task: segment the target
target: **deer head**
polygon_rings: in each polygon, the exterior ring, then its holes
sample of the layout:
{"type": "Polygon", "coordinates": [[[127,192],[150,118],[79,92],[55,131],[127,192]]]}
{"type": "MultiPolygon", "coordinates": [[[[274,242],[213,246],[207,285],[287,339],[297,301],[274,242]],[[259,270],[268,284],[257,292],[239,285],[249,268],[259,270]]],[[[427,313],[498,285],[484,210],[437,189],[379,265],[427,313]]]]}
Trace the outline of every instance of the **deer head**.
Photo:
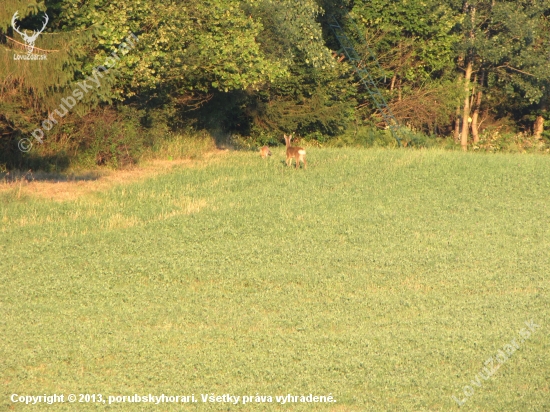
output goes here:
{"type": "Polygon", "coordinates": [[[16,24],[16,20],[18,19],[18,11],[16,11],[12,18],[12,21],[11,21],[14,31],[21,35],[26,44],[26,49],[28,54],[32,53],[34,49],[34,44],[39,35],[43,32],[49,20],[48,16],[45,12],[45,17],[43,27],[38,31],[35,30],[31,36],[28,36],[26,33],[19,30],[16,24]]]}

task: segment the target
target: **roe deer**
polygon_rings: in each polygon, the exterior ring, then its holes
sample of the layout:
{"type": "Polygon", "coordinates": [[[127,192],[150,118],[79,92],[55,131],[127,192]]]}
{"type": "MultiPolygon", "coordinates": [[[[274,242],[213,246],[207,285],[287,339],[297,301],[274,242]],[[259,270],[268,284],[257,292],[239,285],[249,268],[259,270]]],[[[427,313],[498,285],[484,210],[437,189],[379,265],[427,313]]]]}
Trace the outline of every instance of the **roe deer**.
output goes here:
{"type": "Polygon", "coordinates": [[[292,135],[286,136],[288,135],[284,134],[284,138],[286,143],[286,160],[287,166],[290,166],[292,162],[292,158],[295,158],[296,168],[299,168],[300,160],[304,165],[304,169],[308,168],[307,167],[307,163],[305,158],[306,152],[303,148],[299,147],[291,147],[291,143],[292,135]]]}
{"type": "Polygon", "coordinates": [[[272,155],[271,151],[269,150],[268,146],[264,146],[260,149],[260,153],[261,157],[265,159],[267,157],[272,155]]]}

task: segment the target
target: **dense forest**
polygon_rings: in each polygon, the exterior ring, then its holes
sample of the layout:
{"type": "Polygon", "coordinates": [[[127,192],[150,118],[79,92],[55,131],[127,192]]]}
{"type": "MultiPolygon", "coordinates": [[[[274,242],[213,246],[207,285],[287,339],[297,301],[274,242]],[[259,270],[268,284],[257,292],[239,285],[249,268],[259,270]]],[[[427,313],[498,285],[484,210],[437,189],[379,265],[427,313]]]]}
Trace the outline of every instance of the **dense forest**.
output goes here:
{"type": "Polygon", "coordinates": [[[138,161],[142,153],[173,139],[187,139],[202,133],[223,143],[241,147],[282,144],[282,133],[292,133],[313,145],[393,145],[397,133],[404,146],[426,146],[437,144],[469,150],[499,150],[511,147],[544,151],[550,147],[550,0],[371,0],[367,1],[293,0],[138,0],[113,2],[105,0],[3,0],[0,16],[0,168],[45,167],[62,168],[73,162],[121,166],[138,161]],[[334,34],[337,23],[352,41],[360,60],[353,60],[334,34]],[[369,73],[371,87],[361,78],[360,73],[369,73]],[[373,90],[382,100],[372,99],[373,90]]]}

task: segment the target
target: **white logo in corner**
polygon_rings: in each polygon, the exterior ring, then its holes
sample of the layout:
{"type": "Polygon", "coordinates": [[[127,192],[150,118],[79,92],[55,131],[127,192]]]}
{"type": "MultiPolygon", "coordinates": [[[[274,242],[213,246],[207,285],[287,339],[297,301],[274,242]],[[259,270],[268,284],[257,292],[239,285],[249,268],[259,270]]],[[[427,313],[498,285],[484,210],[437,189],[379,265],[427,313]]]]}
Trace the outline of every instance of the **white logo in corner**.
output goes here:
{"type": "Polygon", "coordinates": [[[22,60],[34,60],[45,59],[47,55],[34,55],[33,52],[35,47],[35,43],[38,37],[44,30],[49,20],[48,14],[44,13],[45,17],[43,25],[40,30],[34,30],[32,35],[28,35],[17,27],[16,22],[18,19],[18,11],[16,11],[13,16],[11,21],[14,31],[18,33],[22,38],[26,44],[27,55],[25,56],[19,55],[14,55],[14,61],[17,56],[22,60]]]}

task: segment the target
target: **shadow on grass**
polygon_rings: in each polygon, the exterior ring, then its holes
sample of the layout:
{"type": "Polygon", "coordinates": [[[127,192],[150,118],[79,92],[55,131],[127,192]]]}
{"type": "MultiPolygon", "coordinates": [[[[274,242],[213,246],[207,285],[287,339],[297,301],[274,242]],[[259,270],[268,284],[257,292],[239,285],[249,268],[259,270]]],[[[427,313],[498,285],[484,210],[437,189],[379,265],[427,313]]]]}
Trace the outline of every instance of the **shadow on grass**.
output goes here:
{"type": "Polygon", "coordinates": [[[0,182],[7,184],[21,182],[31,182],[35,181],[42,182],[49,182],[53,183],[62,182],[94,181],[102,177],[98,174],[93,172],[88,172],[80,174],[75,174],[73,173],[69,174],[58,172],[49,172],[41,171],[33,172],[31,169],[26,172],[18,170],[13,170],[8,172],[0,173],[0,182]]]}
{"type": "MultiPolygon", "coordinates": [[[[68,169],[70,165],[70,158],[68,154],[63,152],[52,154],[43,154],[32,151],[28,153],[23,153],[16,149],[10,147],[9,150],[5,150],[0,153],[0,172],[6,173],[7,171],[20,170],[41,170],[47,172],[62,172],[68,169]]],[[[6,149],[6,148],[0,145],[0,149],[6,149]]]]}
{"type": "Polygon", "coordinates": [[[35,181],[46,182],[90,181],[99,179],[100,175],[94,172],[85,172],[77,174],[73,173],[66,173],[70,165],[70,158],[66,153],[48,154],[48,155],[33,153],[24,154],[19,152],[14,154],[10,158],[9,153],[0,157],[0,183],[8,184],[20,182],[31,182],[35,181]]]}

